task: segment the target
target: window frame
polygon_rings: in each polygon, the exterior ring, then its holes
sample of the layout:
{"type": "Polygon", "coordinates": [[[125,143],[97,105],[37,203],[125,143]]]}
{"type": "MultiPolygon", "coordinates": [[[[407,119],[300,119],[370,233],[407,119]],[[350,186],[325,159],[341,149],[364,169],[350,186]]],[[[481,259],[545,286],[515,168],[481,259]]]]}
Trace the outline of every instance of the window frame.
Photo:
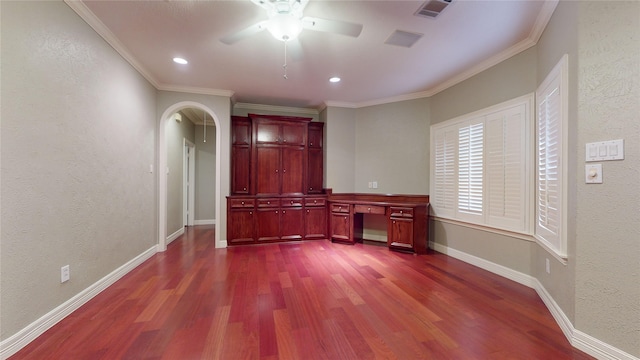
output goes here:
{"type": "Polygon", "coordinates": [[[430,174],[431,211],[433,217],[469,225],[478,226],[489,231],[503,232],[525,235],[532,241],[533,209],[533,201],[534,189],[532,185],[534,154],[531,134],[534,130],[534,105],[535,93],[530,93],[481,110],[439,123],[431,126],[430,133],[431,137],[430,174]],[[519,161],[521,181],[523,191],[519,204],[522,212],[517,225],[510,225],[489,216],[489,195],[487,168],[487,123],[490,116],[516,108],[522,107],[521,111],[523,115],[520,134],[522,142],[518,153],[521,157],[519,161]],[[438,188],[439,184],[446,183],[436,169],[440,164],[436,158],[441,155],[437,150],[442,149],[443,133],[455,131],[456,135],[461,128],[479,121],[483,123],[483,169],[482,188],[482,214],[469,214],[460,211],[458,204],[459,139],[454,145],[454,165],[455,171],[451,175],[454,180],[455,194],[440,195],[447,189],[438,188]],[[452,199],[456,200],[454,205],[446,203],[452,199]]]}

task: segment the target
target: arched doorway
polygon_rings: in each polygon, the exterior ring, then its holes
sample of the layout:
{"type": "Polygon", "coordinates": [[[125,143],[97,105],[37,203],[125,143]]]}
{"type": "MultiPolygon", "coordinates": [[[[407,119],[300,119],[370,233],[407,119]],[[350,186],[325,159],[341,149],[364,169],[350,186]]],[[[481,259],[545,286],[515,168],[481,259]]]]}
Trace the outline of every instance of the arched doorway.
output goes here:
{"type": "MultiPolygon", "coordinates": [[[[220,128],[220,121],[215,112],[205,105],[197,102],[189,101],[181,101],[167,108],[160,118],[158,144],[158,154],[159,154],[157,175],[158,185],[158,234],[157,251],[165,251],[167,246],[167,141],[166,126],[168,121],[173,119],[172,115],[183,109],[189,108],[205,112],[209,120],[215,124],[216,154],[215,204],[215,213],[217,218],[220,218],[221,208],[220,162],[221,133],[220,128]]],[[[220,247],[220,241],[221,237],[220,230],[221,226],[216,225],[215,229],[216,247],[220,247]]]]}

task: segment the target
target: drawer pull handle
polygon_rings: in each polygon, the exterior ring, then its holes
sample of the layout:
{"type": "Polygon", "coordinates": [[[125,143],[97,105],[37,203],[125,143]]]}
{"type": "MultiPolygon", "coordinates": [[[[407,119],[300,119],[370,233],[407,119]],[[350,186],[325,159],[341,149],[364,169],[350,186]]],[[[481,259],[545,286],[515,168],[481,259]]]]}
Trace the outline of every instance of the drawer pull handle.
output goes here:
{"type": "Polygon", "coordinates": [[[251,215],[253,215],[253,212],[251,211],[248,213],[251,215]]]}
{"type": "Polygon", "coordinates": [[[245,205],[245,202],[243,201],[242,200],[241,205],[245,205]]]}
{"type": "Polygon", "coordinates": [[[248,189],[245,187],[244,186],[243,191],[246,191],[248,189]]]}

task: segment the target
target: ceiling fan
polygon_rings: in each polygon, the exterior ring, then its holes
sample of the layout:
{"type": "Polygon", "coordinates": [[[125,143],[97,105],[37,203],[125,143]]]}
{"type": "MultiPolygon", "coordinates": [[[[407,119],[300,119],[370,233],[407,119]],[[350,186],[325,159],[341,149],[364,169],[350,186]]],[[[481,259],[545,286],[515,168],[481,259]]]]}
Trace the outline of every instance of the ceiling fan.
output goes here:
{"type": "Polygon", "coordinates": [[[267,11],[268,19],[257,23],[241,30],[222,37],[220,41],[226,44],[232,44],[263,31],[267,30],[277,39],[286,42],[293,40],[298,36],[303,29],[334,33],[355,37],[359,36],[362,30],[363,26],[359,24],[336,20],[332,20],[303,16],[303,11],[310,0],[250,0],[267,11]]]}

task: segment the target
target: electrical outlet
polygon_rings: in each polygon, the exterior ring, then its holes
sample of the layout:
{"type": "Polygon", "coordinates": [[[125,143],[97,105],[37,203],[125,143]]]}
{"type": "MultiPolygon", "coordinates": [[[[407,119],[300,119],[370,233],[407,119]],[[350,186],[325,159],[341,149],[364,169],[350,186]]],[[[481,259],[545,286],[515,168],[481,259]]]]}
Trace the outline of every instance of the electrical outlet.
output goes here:
{"type": "Polygon", "coordinates": [[[70,266],[68,265],[66,265],[61,268],[61,284],[70,280],[70,266]]]}
{"type": "Polygon", "coordinates": [[[377,181],[373,181],[372,184],[372,188],[376,189],[378,188],[378,184],[377,181]]]}
{"type": "Polygon", "coordinates": [[[550,262],[548,258],[546,258],[546,270],[547,274],[550,274],[550,262]]]}

